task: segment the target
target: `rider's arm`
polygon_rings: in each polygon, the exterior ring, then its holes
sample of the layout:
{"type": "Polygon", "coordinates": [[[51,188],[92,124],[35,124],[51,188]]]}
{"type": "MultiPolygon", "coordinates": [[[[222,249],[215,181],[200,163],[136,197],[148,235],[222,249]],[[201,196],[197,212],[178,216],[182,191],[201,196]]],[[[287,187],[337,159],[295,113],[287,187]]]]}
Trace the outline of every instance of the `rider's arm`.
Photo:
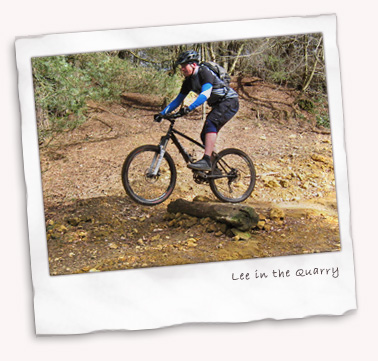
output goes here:
{"type": "Polygon", "coordinates": [[[196,100],[189,106],[189,110],[192,110],[201,105],[207,101],[211,95],[215,78],[215,77],[214,73],[209,70],[208,68],[204,67],[200,67],[198,71],[198,76],[201,84],[202,84],[201,88],[201,92],[198,96],[196,100]]]}
{"type": "Polygon", "coordinates": [[[205,83],[201,88],[201,92],[193,103],[188,107],[190,111],[201,105],[210,97],[211,93],[213,87],[211,83],[205,83]]]}
{"type": "Polygon", "coordinates": [[[186,96],[187,95],[180,92],[176,98],[165,108],[160,112],[162,113],[160,114],[165,115],[175,110],[182,102],[185,98],[186,96]]]}

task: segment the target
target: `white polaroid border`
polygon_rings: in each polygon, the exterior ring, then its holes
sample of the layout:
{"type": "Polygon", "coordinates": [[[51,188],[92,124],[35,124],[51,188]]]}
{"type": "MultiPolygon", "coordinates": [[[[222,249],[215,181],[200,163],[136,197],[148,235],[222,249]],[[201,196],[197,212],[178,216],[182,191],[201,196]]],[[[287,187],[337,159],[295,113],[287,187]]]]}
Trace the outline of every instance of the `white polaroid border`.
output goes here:
{"type": "Polygon", "coordinates": [[[350,215],[340,74],[336,34],[336,15],[327,15],[315,17],[301,17],[145,28],[47,35],[36,37],[20,38],[16,40],[16,52],[22,125],[22,135],[25,175],[27,191],[27,209],[34,298],[35,323],[37,335],[58,334],[78,334],[104,330],[130,330],[153,329],[177,324],[213,322],[233,323],[267,319],[289,319],[320,315],[341,315],[356,308],[355,284],[352,243],[350,231],[350,215]],[[175,266],[53,277],[49,275],[48,259],[34,99],[31,62],[32,57],[180,44],[254,38],[319,32],[323,33],[324,41],[337,195],[338,201],[341,248],[339,252],[175,266]],[[313,270],[330,269],[328,274],[301,277],[296,275],[297,270],[313,270]],[[290,277],[272,277],[273,270],[289,271],[290,277]],[[248,280],[236,280],[242,273],[251,275],[248,280]],[[268,278],[255,278],[261,272],[267,273],[268,278]]]}

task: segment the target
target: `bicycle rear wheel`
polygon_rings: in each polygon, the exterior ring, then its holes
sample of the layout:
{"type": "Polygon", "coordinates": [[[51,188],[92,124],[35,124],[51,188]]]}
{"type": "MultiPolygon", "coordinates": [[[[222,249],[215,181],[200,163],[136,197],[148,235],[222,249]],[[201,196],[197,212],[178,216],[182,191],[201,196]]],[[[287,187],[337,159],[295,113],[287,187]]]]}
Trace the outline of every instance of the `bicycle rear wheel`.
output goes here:
{"type": "Polygon", "coordinates": [[[171,194],[175,186],[177,173],[173,160],[170,155],[166,152],[161,163],[156,175],[153,175],[159,155],[159,147],[152,145],[144,145],[133,150],[128,156],[123,164],[122,173],[122,179],[123,185],[128,195],[135,201],[144,205],[156,205],[165,201],[171,194]]]}
{"type": "Polygon", "coordinates": [[[211,178],[209,181],[211,189],[215,196],[222,201],[234,203],[242,202],[248,198],[252,192],[254,188],[256,180],[256,172],[252,161],[247,154],[240,150],[232,148],[225,149],[219,153],[212,166],[212,174],[217,176],[215,178],[211,178]]]}

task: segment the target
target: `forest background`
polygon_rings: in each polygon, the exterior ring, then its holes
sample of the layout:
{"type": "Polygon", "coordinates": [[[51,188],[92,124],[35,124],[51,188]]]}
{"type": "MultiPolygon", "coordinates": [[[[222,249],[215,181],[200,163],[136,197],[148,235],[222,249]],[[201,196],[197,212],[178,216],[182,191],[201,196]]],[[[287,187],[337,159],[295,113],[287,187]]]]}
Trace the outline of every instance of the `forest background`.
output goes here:
{"type": "Polygon", "coordinates": [[[32,61],[39,140],[41,146],[47,145],[60,133],[74,129],[86,120],[88,100],[103,102],[120,102],[122,92],[133,92],[148,95],[158,95],[169,101],[178,93],[182,80],[179,70],[175,64],[178,55],[183,51],[193,49],[199,52],[202,61],[213,61],[223,66],[234,79],[252,77],[282,87],[294,88],[306,97],[298,97],[298,106],[302,109],[314,113],[317,125],[329,127],[326,74],[322,34],[303,34],[299,35],[257,39],[226,41],[202,44],[193,44],[154,48],[124,50],[34,58],[32,61]]]}

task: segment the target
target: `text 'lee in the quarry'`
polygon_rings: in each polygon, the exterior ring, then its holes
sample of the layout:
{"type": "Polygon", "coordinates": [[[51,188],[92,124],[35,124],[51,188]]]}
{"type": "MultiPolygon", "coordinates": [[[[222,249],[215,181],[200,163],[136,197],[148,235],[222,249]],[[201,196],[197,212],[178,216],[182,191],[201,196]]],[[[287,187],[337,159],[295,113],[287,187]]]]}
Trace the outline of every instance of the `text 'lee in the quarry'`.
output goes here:
{"type": "Polygon", "coordinates": [[[315,268],[307,269],[299,268],[294,271],[289,270],[285,270],[275,269],[270,272],[262,272],[256,269],[254,272],[238,273],[232,273],[232,281],[247,281],[253,279],[265,279],[270,277],[273,278],[288,278],[293,276],[296,277],[324,276],[329,276],[333,278],[338,278],[340,274],[338,267],[333,267],[329,268],[315,268]]]}

